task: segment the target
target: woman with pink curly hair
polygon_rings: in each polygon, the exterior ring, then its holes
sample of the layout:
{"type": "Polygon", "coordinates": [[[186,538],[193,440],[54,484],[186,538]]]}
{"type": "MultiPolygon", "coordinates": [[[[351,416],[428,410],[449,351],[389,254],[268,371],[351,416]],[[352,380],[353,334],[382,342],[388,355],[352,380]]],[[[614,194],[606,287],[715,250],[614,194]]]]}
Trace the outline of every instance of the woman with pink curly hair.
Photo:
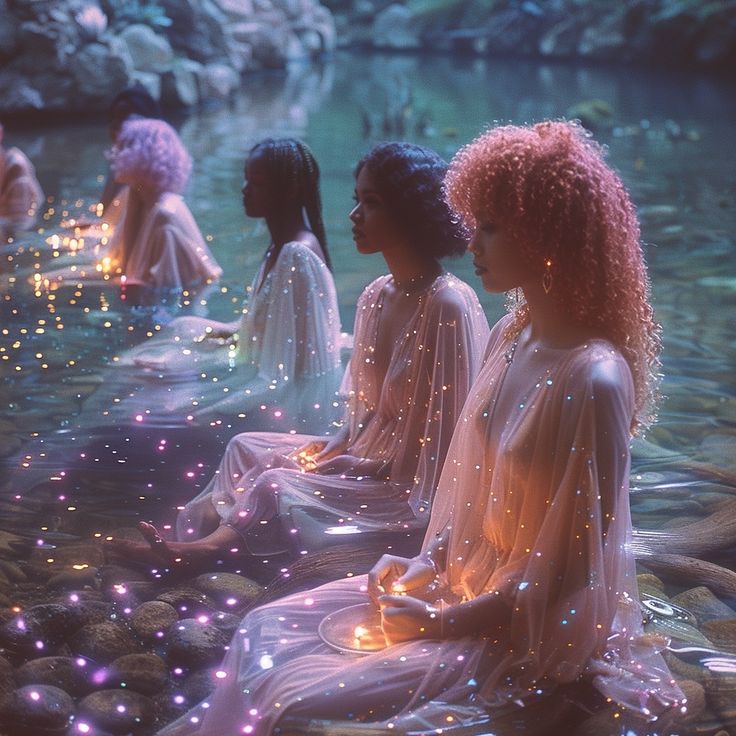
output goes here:
{"type": "MultiPolygon", "coordinates": [[[[473,233],[470,250],[485,290],[511,293],[510,312],[491,331],[484,364],[459,417],[437,488],[421,553],[412,559],[385,554],[367,575],[350,577],[267,604],[245,615],[221,669],[226,675],[205,705],[164,731],[167,736],[213,733],[272,733],[300,729],[306,719],[338,719],[376,722],[399,733],[441,731],[451,725],[466,733],[571,733],[582,713],[601,707],[611,720],[596,727],[607,733],[665,733],[685,702],[658,649],[665,645],[643,633],[632,552],[628,492],[631,434],[651,420],[658,349],[658,328],[653,321],[635,211],[620,179],[604,161],[603,152],[576,123],[548,122],[528,127],[506,126],[486,132],[455,155],[445,180],[448,202],[473,233]],[[333,649],[364,653],[349,658],[333,649]]],[[[352,732],[351,724],[331,724],[333,732],[352,732]]]]}
{"type": "Polygon", "coordinates": [[[166,289],[190,288],[217,279],[222,273],[181,195],[191,172],[191,160],[174,129],[163,121],[155,119],[130,119],[124,123],[112,151],[111,162],[116,181],[129,187],[129,194],[123,222],[116,229],[108,249],[102,254],[108,268],[120,269],[128,289],[144,286],[166,289]]]}

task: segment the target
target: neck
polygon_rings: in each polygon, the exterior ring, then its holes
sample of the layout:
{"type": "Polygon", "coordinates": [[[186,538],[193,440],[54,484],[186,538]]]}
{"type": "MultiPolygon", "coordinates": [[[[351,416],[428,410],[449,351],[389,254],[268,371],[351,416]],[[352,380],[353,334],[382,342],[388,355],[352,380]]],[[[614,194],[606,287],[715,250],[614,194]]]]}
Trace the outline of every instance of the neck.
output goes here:
{"type": "Polygon", "coordinates": [[[442,273],[443,269],[439,261],[435,258],[417,257],[413,252],[406,249],[385,251],[382,254],[391,273],[397,288],[409,291],[425,286],[442,273]]]}
{"type": "Polygon", "coordinates": [[[268,229],[273,243],[276,247],[280,247],[289,242],[303,238],[305,233],[311,232],[301,207],[285,211],[281,210],[277,215],[270,215],[265,218],[268,229]]]}
{"type": "Polygon", "coordinates": [[[530,340],[543,346],[559,348],[572,347],[593,336],[592,331],[576,323],[566,311],[561,308],[551,292],[546,294],[541,285],[537,286],[527,286],[523,288],[524,296],[529,307],[530,321],[530,340]]]}

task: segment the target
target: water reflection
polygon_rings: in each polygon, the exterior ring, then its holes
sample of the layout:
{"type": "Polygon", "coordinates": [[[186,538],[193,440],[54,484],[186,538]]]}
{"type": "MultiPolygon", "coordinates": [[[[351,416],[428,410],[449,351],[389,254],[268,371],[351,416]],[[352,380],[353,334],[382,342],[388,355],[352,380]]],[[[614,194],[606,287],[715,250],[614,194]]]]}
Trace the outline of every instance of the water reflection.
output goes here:
{"type": "MultiPolygon", "coordinates": [[[[383,271],[381,260],[354,256],[346,214],[351,206],[353,164],[375,140],[399,135],[432,146],[448,157],[492,121],[523,122],[562,116],[580,102],[600,98],[613,110],[612,123],[597,131],[639,206],[658,317],[664,325],[664,395],[660,421],[645,439],[635,443],[631,506],[635,523],[666,543],[668,528],[698,523],[732,503],[736,486],[736,282],[732,266],[736,252],[736,155],[731,138],[736,102],[732,83],[702,77],[571,65],[409,56],[341,55],[324,67],[296,66],[287,75],[269,74],[254,79],[242,93],[226,104],[197,111],[179,122],[180,133],[194,160],[193,181],[185,195],[216,256],[227,268],[220,286],[204,297],[179,299],[159,307],[129,309],[113,284],[71,284],[50,290],[37,289],[27,278],[54,260],[46,241],[63,218],[86,209],[100,192],[108,143],[105,125],[86,121],[29,130],[8,129],[7,137],[33,157],[44,191],[53,195],[42,230],[0,249],[0,435],[3,534],[13,532],[16,552],[28,555],[35,544],[59,546],[147,518],[162,518],[210,476],[226,437],[184,429],[143,428],[122,434],[109,427],[83,439],[74,434],[74,417],[103,379],[103,370],[113,357],[176,314],[200,311],[222,321],[233,320],[267,242],[265,229],[243,218],[239,194],[244,156],[256,140],[271,134],[305,137],[323,167],[325,218],[335,269],[343,325],[351,325],[356,298],[367,281],[383,271]],[[53,448],[70,448],[64,469],[35,458],[47,481],[30,494],[14,492],[13,480],[22,476],[23,448],[37,434],[53,448]]],[[[710,623],[736,619],[736,578],[695,567],[658,568],[655,595],[674,611],[678,606],[695,617],[680,623],[678,643],[669,624],[659,622],[674,637],[668,659],[677,677],[694,678],[699,671],[733,675],[734,657],[726,624],[710,623]],[[711,597],[691,592],[708,584],[711,597]]],[[[725,527],[710,530],[709,561],[734,570],[733,544],[724,550],[725,527]]],[[[492,322],[501,312],[501,299],[480,295],[492,322]]],[[[450,266],[462,279],[475,283],[468,259],[450,266]]]]}

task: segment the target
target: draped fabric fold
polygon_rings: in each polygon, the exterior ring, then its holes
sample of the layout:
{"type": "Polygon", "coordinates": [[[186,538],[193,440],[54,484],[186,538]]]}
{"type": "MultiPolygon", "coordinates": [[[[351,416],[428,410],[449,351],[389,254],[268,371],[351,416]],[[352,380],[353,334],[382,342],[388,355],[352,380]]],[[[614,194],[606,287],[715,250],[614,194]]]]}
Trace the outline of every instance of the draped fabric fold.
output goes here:
{"type": "Polygon", "coordinates": [[[361,657],[333,652],[317,633],[323,616],[367,600],[365,576],[350,577],[272,602],[246,615],[221,668],[227,674],[208,700],[163,730],[161,736],[219,733],[270,734],[283,716],[325,719],[361,719],[400,729],[433,730],[487,716],[492,729],[497,715],[517,707],[515,732],[531,706],[545,734],[555,727],[543,714],[555,712],[555,689],[582,677],[637,718],[655,720],[681,706],[683,698],[654,643],[644,635],[636,595],[634,560],[629,548],[631,525],[628,505],[629,431],[633,409],[633,388],[628,365],[607,341],[593,340],[572,350],[546,349],[536,369],[507,384],[520,389],[502,391],[513,355],[505,318],[492,331],[484,365],[470,392],[447,453],[423,546],[427,547],[438,533],[448,535],[447,556],[441,575],[441,598],[454,605],[488,594],[503,597],[511,614],[502,628],[489,628],[486,636],[410,641],[361,657]],[[494,423],[494,411],[509,419],[494,423]]]}
{"type": "Polygon", "coordinates": [[[420,529],[427,523],[429,505],[454,425],[478,367],[489,328],[474,291],[454,276],[444,273],[424,292],[394,347],[386,369],[376,364],[374,348],[389,276],[380,277],[365,289],[357,306],[354,351],[342,387],[347,391],[349,440],[345,452],[308,472],[293,454],[295,449],[323,437],[302,434],[244,433],[231,439],[217,473],[204,491],[184,508],[177,525],[179,539],[200,538],[208,510],[213,503],[223,521],[237,529],[251,529],[258,522],[286,516],[294,507],[305,507],[323,514],[322,531],[340,534],[339,527],[356,531],[420,529]]]}

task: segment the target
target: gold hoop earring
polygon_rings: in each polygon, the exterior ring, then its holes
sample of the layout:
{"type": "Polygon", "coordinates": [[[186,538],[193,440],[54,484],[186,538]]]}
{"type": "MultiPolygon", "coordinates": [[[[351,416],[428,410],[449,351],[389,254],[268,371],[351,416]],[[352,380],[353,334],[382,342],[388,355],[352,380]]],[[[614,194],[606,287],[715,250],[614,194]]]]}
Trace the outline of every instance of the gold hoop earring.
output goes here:
{"type": "Polygon", "coordinates": [[[545,294],[547,294],[550,292],[552,285],[552,270],[551,272],[552,260],[548,258],[545,261],[545,271],[542,278],[542,284],[545,294]]]}

